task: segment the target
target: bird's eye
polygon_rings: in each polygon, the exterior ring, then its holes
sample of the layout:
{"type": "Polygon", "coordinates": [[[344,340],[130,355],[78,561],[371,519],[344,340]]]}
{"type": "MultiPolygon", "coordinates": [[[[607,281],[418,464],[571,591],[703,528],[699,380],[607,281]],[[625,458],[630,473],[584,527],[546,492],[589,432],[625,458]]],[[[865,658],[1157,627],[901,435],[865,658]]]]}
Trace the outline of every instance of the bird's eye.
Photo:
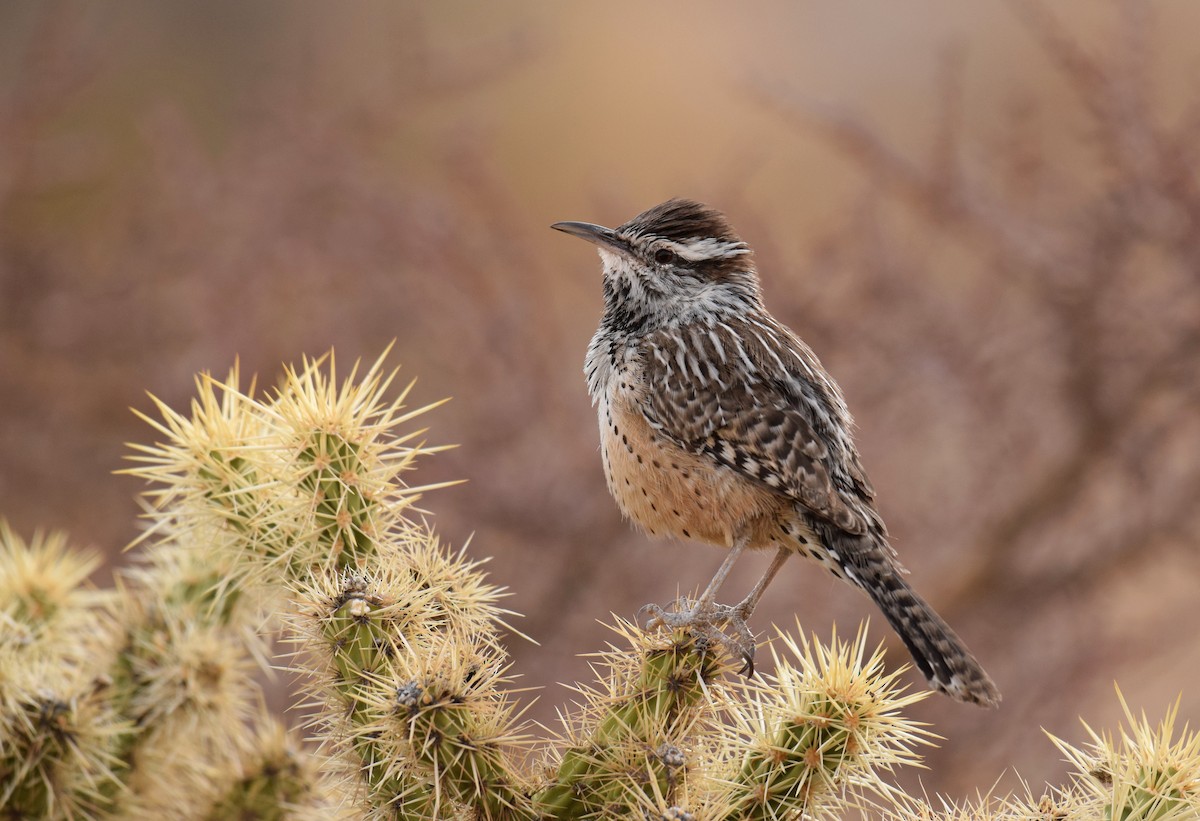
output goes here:
{"type": "Polygon", "coordinates": [[[661,265],[667,265],[676,261],[677,257],[676,253],[668,248],[660,248],[654,252],[654,258],[655,262],[661,265]]]}

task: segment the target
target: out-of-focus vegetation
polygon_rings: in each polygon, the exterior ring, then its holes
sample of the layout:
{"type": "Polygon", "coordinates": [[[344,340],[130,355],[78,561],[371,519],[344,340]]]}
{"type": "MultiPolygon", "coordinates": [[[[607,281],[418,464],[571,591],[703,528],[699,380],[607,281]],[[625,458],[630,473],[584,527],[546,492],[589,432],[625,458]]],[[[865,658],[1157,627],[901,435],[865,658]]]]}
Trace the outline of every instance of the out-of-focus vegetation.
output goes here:
{"type": "MultiPolygon", "coordinates": [[[[1200,252],[1196,9],[1169,3],[929,3],[773,4],[733,15],[724,4],[446,4],[342,7],[290,4],[144,4],[113,9],[68,3],[6,3],[0,15],[0,510],[19,532],[61,527],[110,558],[135,536],[132,482],[108,475],[121,461],[120,442],[143,436],[127,406],[146,408],[144,389],[182,407],[196,369],[224,369],[235,356],[262,374],[306,350],[372,355],[393,338],[424,402],[451,395],[435,438],[465,445],[429,462],[429,481],[470,479],[438,500],[437,527],[458,543],[470,532],[500,578],[521,578],[511,604],[543,646],[513,648],[528,686],[585,678],[580,652],[605,640],[597,621],[705,582],[720,555],[702,546],[650,543],[623,524],[604,489],[579,365],[599,312],[598,265],[545,229],[557,218],[616,223],[671,195],[696,196],[724,209],[757,251],[771,310],[807,338],[846,389],[885,516],[915,580],[971,643],[1007,696],[1001,714],[966,711],[934,699],[913,708],[948,740],[929,754],[926,787],[964,794],[1012,765],[1027,778],[1061,782],[1066,767],[1033,728],[1071,737],[1075,714],[1115,727],[1110,681],[1150,712],[1182,691],[1181,716],[1200,715],[1196,614],[1200,424],[1200,252]]],[[[757,622],[857,623],[870,605],[798,562],[771,588],[757,622]]],[[[748,561],[728,584],[748,586],[761,568],[748,561]]]]}

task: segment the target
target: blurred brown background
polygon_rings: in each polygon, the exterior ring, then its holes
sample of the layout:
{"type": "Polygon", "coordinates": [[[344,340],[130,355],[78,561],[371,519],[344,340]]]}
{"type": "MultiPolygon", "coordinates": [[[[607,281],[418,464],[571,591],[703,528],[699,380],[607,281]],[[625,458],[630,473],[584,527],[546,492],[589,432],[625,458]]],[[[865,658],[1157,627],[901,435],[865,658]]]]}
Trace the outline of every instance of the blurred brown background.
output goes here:
{"type": "MultiPolygon", "coordinates": [[[[484,556],[539,647],[512,643],[521,684],[548,687],[532,714],[548,722],[568,693],[551,683],[588,676],[582,654],[608,638],[597,622],[706,583],[722,554],[697,544],[651,543],[623,523],[605,490],[580,365],[601,309],[598,262],[590,248],[546,228],[560,218],[615,224],[674,194],[721,206],[757,251],[770,309],[810,342],[845,388],[883,511],[916,584],[968,640],[1006,694],[1000,712],[983,712],[934,697],[915,711],[946,739],[921,781],[958,796],[993,785],[1062,780],[1065,768],[1039,728],[1079,741],[1078,714],[1097,726],[1116,726],[1115,679],[1133,705],[1157,717],[1182,690],[1184,717],[1200,717],[1200,459],[1200,82],[1200,5],[1069,2],[960,2],[564,3],[9,3],[0,6],[0,512],[21,532],[54,527],[114,555],[136,534],[136,482],[115,475],[127,442],[153,438],[127,408],[149,409],[145,390],[184,408],[197,370],[225,371],[236,357],[270,383],[280,363],[335,347],[340,361],[376,356],[391,339],[419,402],[456,397],[430,419],[432,440],[463,446],[428,460],[419,480],[470,479],[426,500],[446,538],[484,556]]],[[[908,657],[867,601],[815,567],[794,561],[770,588],[755,622],[847,633],[866,616],[897,664],[908,657]]],[[[738,597],[768,560],[747,558],[727,586],[738,597]]]]}

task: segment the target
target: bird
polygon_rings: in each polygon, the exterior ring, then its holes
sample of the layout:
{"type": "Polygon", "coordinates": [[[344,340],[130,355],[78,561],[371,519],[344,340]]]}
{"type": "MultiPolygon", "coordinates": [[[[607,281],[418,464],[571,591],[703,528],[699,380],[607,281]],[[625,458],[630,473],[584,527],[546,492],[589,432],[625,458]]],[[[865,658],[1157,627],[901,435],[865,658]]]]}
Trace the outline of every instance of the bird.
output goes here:
{"type": "Polygon", "coordinates": [[[602,262],[604,313],[584,359],[587,387],[598,417],[602,461],[608,487],[623,515],[651,536],[685,538],[728,548],[729,552],[707,588],[694,599],[682,598],[670,609],[647,604],[651,625],[689,628],[741,655],[751,675],[755,640],[746,624],[770,582],[791,555],[805,555],[869,596],[904,643],[932,689],[963,702],[994,708],[1002,698],[995,684],[957,634],[909,584],[876,505],[876,493],[865,472],[853,438],[853,421],[841,390],[806,342],[767,311],[752,251],[721,212],[691,199],[674,198],[648,209],[615,229],[577,221],[556,222],[550,227],[595,244],[602,262]],[[717,593],[738,557],[747,549],[774,549],[768,570],[738,605],[718,604],[717,593]]]}

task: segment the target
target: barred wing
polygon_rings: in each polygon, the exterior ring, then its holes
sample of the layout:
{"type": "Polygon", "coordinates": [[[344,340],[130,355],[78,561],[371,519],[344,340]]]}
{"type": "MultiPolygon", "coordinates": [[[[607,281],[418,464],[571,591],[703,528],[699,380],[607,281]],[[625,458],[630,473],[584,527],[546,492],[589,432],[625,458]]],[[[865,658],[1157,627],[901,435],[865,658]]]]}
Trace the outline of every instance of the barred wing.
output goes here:
{"type": "Polygon", "coordinates": [[[872,505],[873,491],[863,471],[849,434],[851,421],[838,390],[820,366],[813,352],[791,333],[773,321],[730,319],[710,325],[699,323],[674,331],[661,331],[646,338],[644,369],[648,392],[642,409],[650,424],[686,450],[706,454],[749,479],[788,496],[812,514],[853,535],[883,531],[882,523],[872,505]]]}

